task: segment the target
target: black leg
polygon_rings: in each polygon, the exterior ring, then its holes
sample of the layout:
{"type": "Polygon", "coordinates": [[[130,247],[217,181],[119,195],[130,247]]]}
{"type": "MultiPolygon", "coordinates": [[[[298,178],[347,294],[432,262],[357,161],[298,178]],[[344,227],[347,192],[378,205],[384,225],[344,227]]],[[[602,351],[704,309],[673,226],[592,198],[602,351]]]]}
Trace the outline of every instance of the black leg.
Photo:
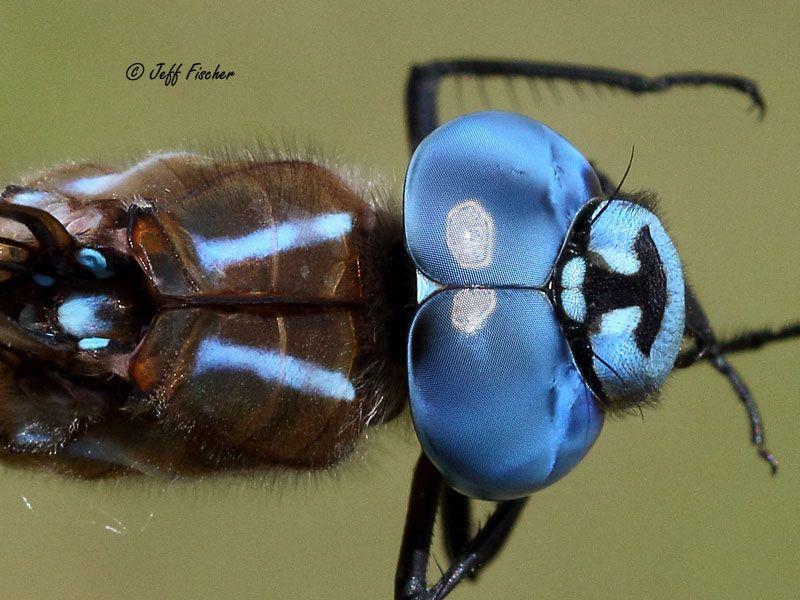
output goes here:
{"type": "Polygon", "coordinates": [[[680,353],[675,364],[675,368],[685,368],[692,365],[706,356],[710,349],[716,346],[716,338],[710,324],[708,317],[697,299],[692,287],[687,283],[685,287],[685,337],[694,342],[693,347],[680,353]]]}
{"type": "Polygon", "coordinates": [[[539,79],[605,85],[637,94],[662,92],[676,86],[712,86],[730,89],[746,94],[762,117],[766,108],[765,102],[755,82],[746,78],[724,74],[692,72],[669,74],[653,77],[627,71],[565,64],[527,61],[477,60],[449,60],[437,61],[413,67],[408,81],[406,102],[409,139],[412,149],[439,125],[437,100],[439,85],[443,78],[452,76],[469,75],[480,77],[522,77],[532,81],[539,79]]]}
{"type": "Polygon", "coordinates": [[[777,328],[765,328],[746,331],[738,334],[728,339],[718,341],[717,343],[720,353],[724,354],[757,349],[769,343],[800,337],[800,323],[793,323],[777,328]]]}
{"type": "Polygon", "coordinates": [[[426,574],[436,512],[440,493],[443,483],[442,477],[423,453],[416,465],[413,477],[404,532],[395,578],[395,595],[396,599],[425,599],[427,593],[426,574]]]}
{"type": "MultiPolygon", "coordinates": [[[[800,337],[800,323],[793,323],[777,329],[765,328],[741,333],[727,340],[717,340],[708,318],[692,288],[687,284],[685,290],[686,313],[685,336],[693,342],[693,346],[682,351],[676,360],[675,368],[686,368],[706,359],[721,374],[726,377],[746,411],[751,433],[751,441],[756,448],[760,457],[768,463],[773,475],[777,472],[778,461],[766,447],[764,427],[758,406],[750,390],[730,363],[725,358],[726,354],[759,348],[769,343],[800,337]]],[[[610,197],[616,188],[606,175],[595,168],[601,181],[603,193],[610,197]]]]}
{"type": "MultiPolygon", "coordinates": [[[[467,549],[472,537],[472,500],[449,487],[444,485],[441,496],[441,521],[447,558],[450,563],[455,563],[458,559],[467,549]]],[[[486,550],[480,567],[485,568],[500,552],[513,529],[509,528],[495,546],[486,550]]],[[[470,580],[476,580],[479,572],[475,571],[467,575],[470,580]]]]}
{"type": "Polygon", "coordinates": [[[686,368],[706,359],[721,374],[726,377],[746,410],[751,432],[751,440],[761,458],[769,464],[773,475],[777,472],[778,461],[766,447],[764,428],[759,409],[748,387],[725,357],[726,354],[759,348],[768,343],[800,337],[800,323],[794,323],[778,329],[763,329],[746,332],[727,340],[717,340],[705,313],[691,288],[686,285],[686,317],[685,336],[694,342],[693,348],[682,351],[675,363],[675,368],[686,368]]]}
{"type": "Polygon", "coordinates": [[[452,563],[466,548],[471,538],[472,520],[471,502],[469,498],[445,485],[442,491],[440,508],[442,529],[447,560],[452,563]]]}
{"type": "Polygon", "coordinates": [[[495,510],[464,551],[451,565],[434,587],[430,591],[428,596],[419,596],[422,598],[436,600],[443,598],[448,594],[465,578],[475,576],[479,569],[495,556],[507,540],[529,498],[525,497],[520,499],[499,502],[495,510]]]}
{"type": "Polygon", "coordinates": [[[494,556],[506,541],[528,499],[526,498],[500,502],[482,529],[470,540],[439,581],[431,589],[427,587],[426,575],[436,511],[444,484],[440,474],[423,454],[419,460],[415,469],[402,545],[395,580],[395,598],[405,600],[437,600],[443,598],[464,579],[477,573],[478,569],[494,556]]]}
{"type": "Polygon", "coordinates": [[[758,407],[749,389],[735,370],[728,362],[723,355],[714,350],[708,359],[719,372],[727,378],[746,410],[751,429],[751,442],[756,446],[759,456],[769,464],[773,475],[777,473],[778,462],[772,453],[766,448],[763,424],[758,407]]]}

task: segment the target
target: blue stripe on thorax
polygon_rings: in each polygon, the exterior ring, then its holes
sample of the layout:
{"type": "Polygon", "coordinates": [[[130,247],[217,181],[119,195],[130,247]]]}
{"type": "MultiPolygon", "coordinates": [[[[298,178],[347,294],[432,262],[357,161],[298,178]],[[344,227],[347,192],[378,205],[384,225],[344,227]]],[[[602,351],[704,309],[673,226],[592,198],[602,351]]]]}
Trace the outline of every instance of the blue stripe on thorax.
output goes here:
{"type": "Polygon", "coordinates": [[[350,232],[352,228],[352,216],[347,213],[327,214],[282,224],[276,227],[264,228],[236,238],[207,238],[194,233],[192,237],[199,260],[205,269],[223,269],[229,265],[256,258],[264,258],[283,252],[323,243],[340,237],[350,232]]]}
{"type": "Polygon", "coordinates": [[[342,373],[326,369],[307,361],[273,351],[234,343],[215,338],[203,340],[198,349],[194,372],[195,376],[213,370],[242,370],[247,371],[268,382],[273,382],[299,391],[316,394],[338,400],[351,401],[355,399],[355,387],[342,373]]]}

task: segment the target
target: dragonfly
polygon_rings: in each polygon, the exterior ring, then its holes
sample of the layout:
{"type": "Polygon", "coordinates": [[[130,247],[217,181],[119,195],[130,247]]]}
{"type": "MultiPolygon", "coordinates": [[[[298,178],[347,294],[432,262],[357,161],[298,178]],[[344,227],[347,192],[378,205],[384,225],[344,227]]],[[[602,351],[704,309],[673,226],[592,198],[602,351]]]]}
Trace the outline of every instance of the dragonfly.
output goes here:
{"type": "Polygon", "coordinates": [[[281,469],[323,470],[343,462],[370,429],[409,410],[422,450],[414,472],[395,580],[395,596],[402,599],[441,599],[499,555],[531,495],[566,475],[587,453],[601,431],[605,414],[627,413],[656,402],[663,381],[673,371],[706,362],[726,377],[747,413],[754,448],[774,473],[778,462],[766,446],[762,420],[753,395],[726,357],[800,335],[800,323],[751,331],[720,340],[683,272],[678,252],[658,217],[655,195],[626,192],[554,130],[524,115],[498,111],[474,112],[440,124],[439,93],[442,81],[463,76],[599,84],[641,95],[684,86],[712,86],[745,94],[763,116],[766,105],[756,84],[747,78],[711,73],[682,73],[653,77],[610,69],[528,61],[442,60],[412,67],[407,87],[406,114],[412,156],[406,178],[402,212],[390,194],[347,167],[319,158],[273,153],[159,153],[123,169],[93,164],[59,166],[6,186],[0,206],[0,457],[9,464],[52,470],[77,479],[141,475],[168,478],[281,469]],[[440,517],[450,566],[432,586],[426,578],[436,516],[440,517]],[[497,503],[483,527],[473,532],[474,500],[497,503]]]}

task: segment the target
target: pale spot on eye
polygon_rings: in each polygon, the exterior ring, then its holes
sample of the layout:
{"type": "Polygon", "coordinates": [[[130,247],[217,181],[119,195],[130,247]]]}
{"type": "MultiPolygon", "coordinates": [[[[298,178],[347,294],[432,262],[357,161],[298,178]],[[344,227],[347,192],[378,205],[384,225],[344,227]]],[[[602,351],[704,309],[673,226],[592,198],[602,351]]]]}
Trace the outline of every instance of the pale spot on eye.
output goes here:
{"type": "Polygon", "coordinates": [[[486,267],[491,263],[495,246],[495,228],[492,216],[486,211],[479,201],[471,199],[454,205],[449,211],[446,217],[446,242],[449,250],[456,261],[461,267],[475,269],[486,267]]]}
{"type": "Polygon", "coordinates": [[[479,288],[460,289],[454,296],[451,311],[451,323],[458,330],[468,334],[474,334],[484,326],[495,310],[497,303],[495,290],[479,288]]]}

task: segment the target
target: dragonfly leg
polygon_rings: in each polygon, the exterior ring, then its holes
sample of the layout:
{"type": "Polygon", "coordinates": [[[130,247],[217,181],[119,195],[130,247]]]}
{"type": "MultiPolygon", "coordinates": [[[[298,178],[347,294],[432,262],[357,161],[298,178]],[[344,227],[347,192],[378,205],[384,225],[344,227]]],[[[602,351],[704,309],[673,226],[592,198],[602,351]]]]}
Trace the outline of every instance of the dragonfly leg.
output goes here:
{"type": "Polygon", "coordinates": [[[442,529],[445,549],[448,561],[453,562],[466,548],[471,538],[472,522],[472,513],[470,499],[451,488],[445,485],[442,491],[440,501],[440,509],[442,529]]]}
{"type": "Polygon", "coordinates": [[[675,86],[711,86],[734,90],[747,95],[762,117],[765,112],[766,104],[756,83],[748,78],[718,73],[689,72],[668,74],[652,77],[629,71],[568,64],[530,61],[467,59],[455,59],[430,62],[413,67],[407,85],[406,102],[408,133],[412,150],[439,125],[438,104],[438,92],[441,81],[445,78],[465,75],[483,78],[487,77],[524,78],[530,80],[562,81],[607,86],[636,94],[663,92],[675,86]]]}
{"type": "Polygon", "coordinates": [[[708,359],[719,373],[726,377],[746,410],[751,431],[751,440],[761,458],[769,464],[773,475],[777,473],[778,462],[772,453],[766,448],[763,422],[757,404],[748,387],[723,355],[716,349],[712,349],[708,359]]]}
{"type": "Polygon", "coordinates": [[[676,368],[684,368],[692,365],[705,357],[711,349],[717,346],[716,337],[711,327],[708,317],[699,302],[692,288],[686,283],[685,288],[685,336],[694,342],[693,347],[682,351],[679,355],[675,364],[676,368]]]}
{"type": "Polygon", "coordinates": [[[706,359],[722,375],[727,379],[742,404],[746,410],[751,433],[751,442],[755,446],[760,457],[768,463],[774,475],[777,471],[778,461],[766,447],[764,427],[758,406],[749,388],[726,358],[726,354],[758,348],[771,342],[800,337],[800,323],[794,323],[778,329],[762,329],[743,333],[728,340],[717,340],[706,314],[691,287],[686,285],[686,314],[685,337],[693,341],[694,346],[680,353],[675,364],[675,368],[686,368],[706,359]]]}
{"type": "MultiPolygon", "coordinates": [[[[468,497],[445,485],[441,497],[441,520],[445,547],[448,561],[454,563],[466,550],[472,537],[472,502],[468,497]]],[[[491,549],[485,553],[480,568],[485,568],[502,550],[512,530],[508,528],[505,533],[491,549]]],[[[478,572],[474,571],[466,575],[471,580],[477,579],[478,572]]]]}
{"type": "Polygon", "coordinates": [[[484,526],[466,545],[464,549],[433,587],[427,588],[426,575],[437,505],[444,483],[439,473],[426,457],[422,455],[415,470],[402,546],[395,581],[395,597],[399,600],[438,600],[445,597],[465,578],[473,576],[487,561],[494,557],[507,539],[528,499],[526,498],[500,502],[484,526]]]}
{"type": "Polygon", "coordinates": [[[426,574],[439,496],[443,485],[442,476],[422,453],[414,471],[400,553],[395,579],[395,598],[399,600],[425,599],[427,593],[426,574]]]}
{"type": "Polygon", "coordinates": [[[769,343],[800,337],[800,321],[775,328],[767,328],[755,329],[742,332],[727,339],[719,340],[717,343],[720,353],[724,354],[757,349],[769,343]]]}

